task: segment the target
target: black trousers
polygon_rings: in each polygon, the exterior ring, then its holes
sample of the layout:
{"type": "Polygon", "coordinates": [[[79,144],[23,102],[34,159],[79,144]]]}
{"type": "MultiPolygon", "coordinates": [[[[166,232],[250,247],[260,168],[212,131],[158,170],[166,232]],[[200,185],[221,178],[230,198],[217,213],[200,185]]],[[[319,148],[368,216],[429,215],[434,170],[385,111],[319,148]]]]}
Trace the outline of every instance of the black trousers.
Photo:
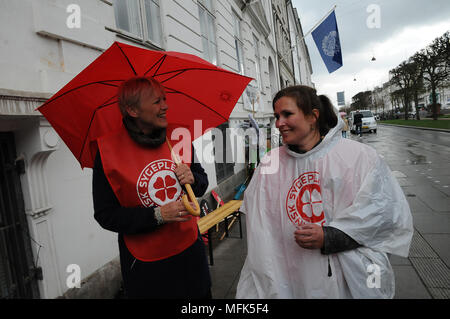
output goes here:
{"type": "Polygon", "coordinates": [[[211,299],[211,282],[205,246],[200,235],[194,244],[179,254],[163,260],[151,262],[145,262],[135,259],[127,249],[122,236],[119,236],[119,244],[123,283],[126,298],[138,299],[142,298],[157,299],[211,299]]]}

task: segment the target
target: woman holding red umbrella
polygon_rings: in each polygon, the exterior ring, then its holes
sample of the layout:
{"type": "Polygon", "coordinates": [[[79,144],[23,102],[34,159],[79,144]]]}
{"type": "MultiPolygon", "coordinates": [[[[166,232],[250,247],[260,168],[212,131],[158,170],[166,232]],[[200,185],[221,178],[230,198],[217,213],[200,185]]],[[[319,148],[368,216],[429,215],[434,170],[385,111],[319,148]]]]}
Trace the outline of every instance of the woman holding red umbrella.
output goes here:
{"type": "Polygon", "coordinates": [[[121,268],[125,292],[128,298],[211,298],[210,287],[211,283],[205,250],[195,219],[190,216],[180,199],[183,194],[182,185],[191,184],[196,197],[203,195],[208,185],[207,175],[199,163],[175,165],[171,157],[167,139],[169,129],[166,114],[169,107],[166,102],[164,89],[159,82],[149,77],[135,77],[123,83],[119,89],[118,97],[119,105],[123,118],[123,127],[118,131],[98,139],[99,152],[96,157],[93,173],[93,192],[95,219],[103,228],[118,233],[121,268]]]}

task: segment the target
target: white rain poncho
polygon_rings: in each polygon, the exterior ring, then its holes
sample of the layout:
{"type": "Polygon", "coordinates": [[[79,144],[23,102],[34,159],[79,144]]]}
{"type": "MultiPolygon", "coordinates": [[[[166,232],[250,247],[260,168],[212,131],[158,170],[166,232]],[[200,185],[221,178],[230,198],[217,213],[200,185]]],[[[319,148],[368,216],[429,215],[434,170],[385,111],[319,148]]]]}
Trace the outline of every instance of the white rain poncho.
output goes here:
{"type": "Polygon", "coordinates": [[[412,219],[408,203],[398,183],[385,163],[372,147],[341,137],[342,121],[339,117],[338,125],[329,132],[320,144],[310,151],[303,154],[296,153],[283,146],[267,153],[256,170],[245,194],[241,209],[246,215],[248,254],[238,282],[236,298],[393,298],[395,290],[394,276],[387,253],[407,257],[413,232],[412,219]],[[296,227],[306,223],[335,227],[344,232],[363,246],[356,249],[329,255],[321,254],[320,249],[304,249],[295,242],[294,233],[296,227]]]}

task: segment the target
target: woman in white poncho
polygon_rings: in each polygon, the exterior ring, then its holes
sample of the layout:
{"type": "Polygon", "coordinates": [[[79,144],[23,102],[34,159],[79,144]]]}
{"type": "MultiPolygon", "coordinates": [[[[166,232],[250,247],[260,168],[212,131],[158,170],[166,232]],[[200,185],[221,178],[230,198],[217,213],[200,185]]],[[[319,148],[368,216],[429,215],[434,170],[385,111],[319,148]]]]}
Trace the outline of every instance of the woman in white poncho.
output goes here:
{"type": "Polygon", "coordinates": [[[314,89],[304,86],[295,86],[283,89],[274,97],[273,104],[277,127],[280,131],[285,145],[270,152],[261,161],[245,194],[241,210],[246,213],[247,227],[248,253],[238,284],[236,298],[393,298],[395,290],[394,275],[388,259],[388,253],[407,257],[413,232],[412,219],[408,204],[400,187],[386,164],[373,148],[358,142],[342,138],[341,131],[343,123],[336,115],[333,107],[326,96],[317,96],[314,89]]]}

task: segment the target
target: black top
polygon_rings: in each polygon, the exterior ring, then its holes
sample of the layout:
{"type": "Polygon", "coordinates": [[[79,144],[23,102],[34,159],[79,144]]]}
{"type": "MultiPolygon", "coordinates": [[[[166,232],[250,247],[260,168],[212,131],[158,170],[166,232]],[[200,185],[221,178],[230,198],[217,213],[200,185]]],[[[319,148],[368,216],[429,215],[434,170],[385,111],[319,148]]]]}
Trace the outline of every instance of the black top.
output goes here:
{"type": "Polygon", "coordinates": [[[362,246],[352,238],[342,231],[336,228],[329,226],[323,226],[324,237],[324,241],[323,246],[321,249],[321,254],[332,254],[344,251],[349,250],[355,249],[362,246]]]}
{"type": "Polygon", "coordinates": [[[358,113],[354,115],[354,123],[357,124],[361,124],[362,122],[363,115],[362,113],[358,113]]]}
{"type": "MultiPolygon", "coordinates": [[[[163,260],[151,262],[143,262],[134,258],[128,250],[123,239],[123,234],[134,234],[152,232],[159,227],[152,207],[122,207],[114,193],[104,173],[100,156],[97,154],[93,170],[93,187],[94,217],[101,227],[118,233],[121,269],[125,294],[131,298],[206,298],[210,296],[210,276],[204,244],[199,233],[197,241],[190,247],[179,254],[163,260]]],[[[208,186],[208,181],[206,173],[200,164],[193,161],[190,167],[195,179],[195,183],[191,185],[194,193],[198,197],[204,194],[208,186]]]]}

